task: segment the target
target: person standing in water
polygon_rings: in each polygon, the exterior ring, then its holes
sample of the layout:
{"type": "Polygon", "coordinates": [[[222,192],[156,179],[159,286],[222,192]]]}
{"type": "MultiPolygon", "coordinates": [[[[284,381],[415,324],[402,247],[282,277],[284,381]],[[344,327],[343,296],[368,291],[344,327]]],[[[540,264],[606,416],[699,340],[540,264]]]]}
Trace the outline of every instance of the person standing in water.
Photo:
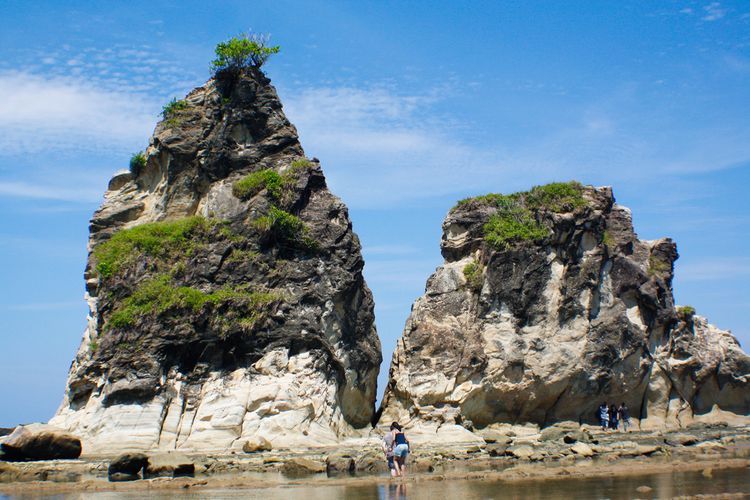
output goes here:
{"type": "Polygon", "coordinates": [[[383,450],[385,454],[389,470],[392,477],[397,477],[397,472],[396,467],[394,461],[394,439],[395,435],[394,431],[398,426],[398,422],[393,422],[388,433],[386,433],[383,439],[383,450]]]}
{"type": "Polygon", "coordinates": [[[395,428],[394,433],[394,454],[397,476],[401,477],[405,477],[406,471],[406,459],[410,450],[409,442],[398,423],[394,423],[395,428]]]}

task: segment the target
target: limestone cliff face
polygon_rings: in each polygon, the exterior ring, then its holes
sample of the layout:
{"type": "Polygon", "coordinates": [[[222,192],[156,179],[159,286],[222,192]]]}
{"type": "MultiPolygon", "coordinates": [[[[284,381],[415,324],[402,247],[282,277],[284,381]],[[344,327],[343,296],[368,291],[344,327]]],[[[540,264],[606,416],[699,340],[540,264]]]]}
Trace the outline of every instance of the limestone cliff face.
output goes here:
{"type": "Polygon", "coordinates": [[[373,325],[373,298],[363,279],[360,246],[343,203],[328,191],[319,163],[305,158],[294,127],[287,121],[273,86],[261,72],[251,69],[237,79],[213,80],[194,90],[158,124],[145,154],[145,164],[112,177],[104,202],[91,221],[86,281],[90,315],[81,346],[71,368],[64,400],[51,424],[70,430],[84,439],[84,452],[130,449],[240,449],[246,437],[265,436],[277,446],[325,444],[356,433],[370,424],[374,411],[377,372],[381,361],[380,344],[373,325]]]}
{"type": "Polygon", "coordinates": [[[598,404],[626,402],[642,427],[685,424],[695,418],[707,418],[722,410],[741,415],[750,414],[750,360],[730,333],[715,328],[686,308],[675,308],[672,293],[673,264],[679,255],[672,240],[641,241],[635,235],[629,210],[616,204],[610,188],[590,188],[569,182],[510,196],[489,195],[461,202],[446,216],[441,247],[445,262],[428,280],[425,294],[416,301],[393,357],[382,413],[385,421],[400,420],[425,428],[457,423],[480,428],[497,423],[533,423],[544,425],[563,420],[592,421],[598,404]]]}

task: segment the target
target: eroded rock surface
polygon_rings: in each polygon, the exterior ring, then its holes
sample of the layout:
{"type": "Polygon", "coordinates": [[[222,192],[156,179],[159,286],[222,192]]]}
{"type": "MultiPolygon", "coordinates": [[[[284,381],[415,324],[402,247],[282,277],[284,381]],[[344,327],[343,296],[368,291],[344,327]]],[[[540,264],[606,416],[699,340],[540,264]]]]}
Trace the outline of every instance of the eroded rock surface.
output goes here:
{"type": "Polygon", "coordinates": [[[643,428],[686,425],[693,420],[729,419],[750,414],[750,360],[730,333],[714,327],[689,308],[676,308],[672,293],[673,264],[679,255],[672,240],[640,241],[634,232],[630,211],[616,204],[610,188],[593,188],[571,183],[520,195],[479,197],[459,203],[445,218],[441,248],[445,262],[428,280],[425,294],[416,301],[393,357],[381,421],[400,420],[421,431],[461,425],[477,430],[501,423],[533,423],[544,426],[559,421],[592,421],[598,404],[627,402],[632,417],[643,428]],[[555,190],[569,197],[555,198],[555,190]]]}
{"type": "Polygon", "coordinates": [[[261,72],[252,69],[238,79],[211,81],[189,93],[182,105],[158,124],[145,154],[145,164],[114,175],[103,203],[91,221],[86,283],[90,315],[81,346],[71,368],[65,397],[52,423],[82,436],[87,452],[162,449],[218,450],[236,448],[258,435],[271,436],[274,446],[329,444],[369,426],[374,412],[377,374],[381,358],[379,341],[373,325],[373,298],[362,277],[363,259],[344,204],[328,191],[318,160],[306,160],[294,127],[287,121],[273,86],[261,72]],[[242,190],[236,186],[240,179],[247,181],[242,190]]]}

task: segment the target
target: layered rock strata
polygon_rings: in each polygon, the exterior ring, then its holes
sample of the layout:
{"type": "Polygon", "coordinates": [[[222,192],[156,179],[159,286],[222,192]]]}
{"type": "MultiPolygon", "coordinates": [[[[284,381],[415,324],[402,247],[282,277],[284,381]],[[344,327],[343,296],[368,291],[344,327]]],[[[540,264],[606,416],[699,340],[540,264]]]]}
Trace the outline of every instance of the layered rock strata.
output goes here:
{"type": "Polygon", "coordinates": [[[383,421],[399,420],[421,430],[456,427],[482,428],[496,424],[531,422],[542,426],[565,420],[591,422],[601,402],[628,404],[632,416],[643,428],[686,425],[693,419],[729,419],[750,414],[750,360],[730,333],[714,327],[688,307],[676,308],[672,293],[673,265],[678,256],[673,240],[640,241],[634,232],[630,210],[616,204],[610,188],[591,188],[573,182],[538,187],[526,193],[487,196],[461,201],[444,220],[441,248],[445,261],[428,280],[425,294],[416,301],[393,357],[383,407],[383,421]]]}
{"type": "Polygon", "coordinates": [[[318,160],[308,160],[268,78],[252,67],[240,76],[212,79],[167,108],[141,161],[135,157],[130,171],[116,173],[90,225],[89,258],[85,273],[90,314],[80,349],[71,367],[64,399],[51,423],[84,438],[84,453],[156,449],[241,449],[248,437],[267,436],[275,446],[327,444],[368,427],[373,417],[381,347],[373,324],[373,298],[363,279],[360,246],[343,203],[328,191],[318,160]]]}

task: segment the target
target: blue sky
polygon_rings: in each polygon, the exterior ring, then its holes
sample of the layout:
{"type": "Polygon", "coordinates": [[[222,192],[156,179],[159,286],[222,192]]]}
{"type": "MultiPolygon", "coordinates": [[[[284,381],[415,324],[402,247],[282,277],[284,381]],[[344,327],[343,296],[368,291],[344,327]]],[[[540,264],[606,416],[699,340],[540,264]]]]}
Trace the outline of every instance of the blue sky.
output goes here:
{"type": "Polygon", "coordinates": [[[100,201],[111,173],[126,166],[131,153],[145,147],[163,103],[205,82],[214,44],[247,29],[270,33],[283,50],[265,66],[308,153],[320,159],[331,189],[346,202],[364,246],[366,277],[375,295],[377,327],[385,350],[380,385],[385,383],[391,353],[414,299],[422,293],[426,278],[442,260],[438,251],[442,219],[457,199],[487,192],[511,192],[549,181],[575,179],[595,185],[612,185],[619,202],[633,209],[636,230],[643,239],[673,236],[680,252],[675,283],[677,302],[692,305],[719,327],[732,330],[744,345],[750,345],[750,253],[750,198],[746,194],[750,171],[750,3],[731,1],[316,2],[71,1],[65,2],[0,0],[0,381],[0,426],[48,419],[61,401],[67,371],[86,323],[82,272],[85,264],[88,220],[100,201]]]}

